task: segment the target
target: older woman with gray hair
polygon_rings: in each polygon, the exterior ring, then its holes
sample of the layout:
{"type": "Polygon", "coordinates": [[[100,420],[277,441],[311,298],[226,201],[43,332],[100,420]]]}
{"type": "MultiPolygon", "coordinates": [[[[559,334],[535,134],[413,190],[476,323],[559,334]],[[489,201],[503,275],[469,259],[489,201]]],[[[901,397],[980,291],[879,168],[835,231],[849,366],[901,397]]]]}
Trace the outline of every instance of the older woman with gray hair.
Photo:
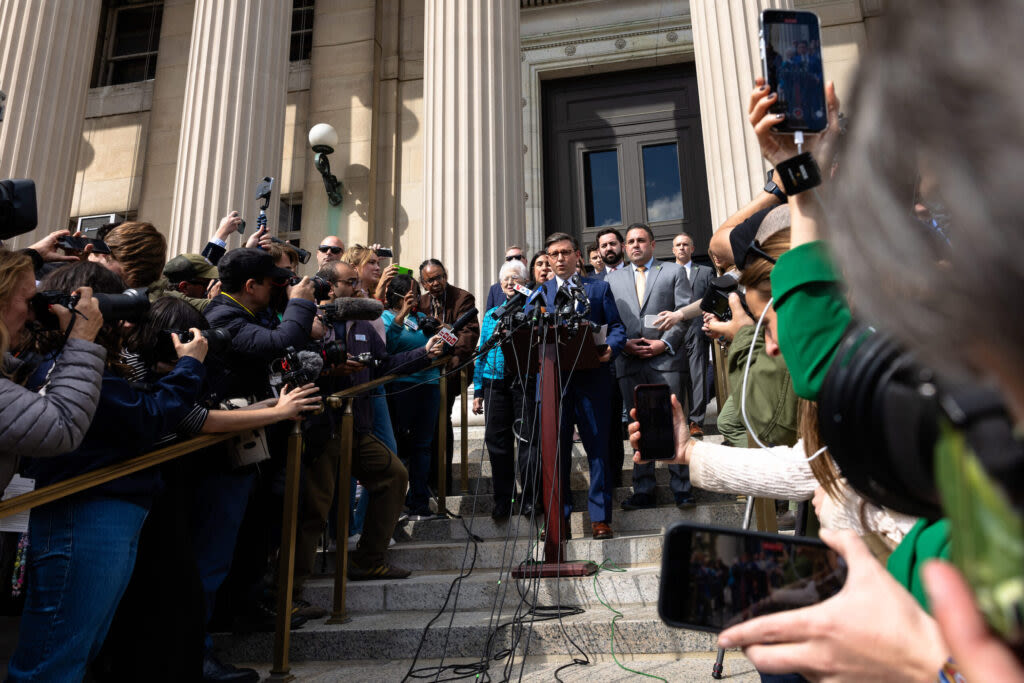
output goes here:
{"type": "MultiPolygon", "coordinates": [[[[491,464],[494,505],[491,517],[497,521],[507,520],[513,511],[513,503],[516,499],[515,446],[517,442],[524,447],[520,453],[519,467],[524,495],[516,510],[525,516],[532,514],[533,490],[527,464],[533,459],[525,457],[529,444],[517,438],[517,431],[528,439],[524,431],[535,421],[531,418],[533,399],[527,399],[524,387],[531,384],[523,375],[525,371],[508,358],[499,345],[477,358],[475,362],[473,412],[477,414],[485,413],[485,444],[491,464]]],[[[499,273],[499,281],[507,301],[517,293],[516,286],[525,286],[527,279],[527,268],[521,261],[509,261],[502,266],[499,273]]],[[[500,306],[495,306],[485,312],[481,326],[480,347],[484,345],[499,328],[501,315],[500,306]]]]}

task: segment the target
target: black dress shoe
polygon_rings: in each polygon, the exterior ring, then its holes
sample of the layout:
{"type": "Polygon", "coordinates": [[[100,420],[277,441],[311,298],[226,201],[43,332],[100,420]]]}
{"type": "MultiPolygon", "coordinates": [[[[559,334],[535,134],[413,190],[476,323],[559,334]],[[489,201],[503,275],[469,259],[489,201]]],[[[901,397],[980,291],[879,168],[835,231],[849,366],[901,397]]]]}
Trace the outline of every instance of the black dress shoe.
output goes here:
{"type": "Polygon", "coordinates": [[[649,494],[635,493],[621,503],[621,508],[628,511],[633,510],[655,508],[655,499],[649,494]]]}
{"type": "Polygon", "coordinates": [[[209,652],[203,659],[203,681],[214,681],[236,683],[255,683],[261,680],[258,672],[252,669],[235,667],[232,665],[221,662],[209,652]]]}
{"type": "Polygon", "coordinates": [[[491,515],[492,519],[496,521],[504,521],[508,520],[511,514],[511,504],[507,501],[497,501],[491,515]]]}

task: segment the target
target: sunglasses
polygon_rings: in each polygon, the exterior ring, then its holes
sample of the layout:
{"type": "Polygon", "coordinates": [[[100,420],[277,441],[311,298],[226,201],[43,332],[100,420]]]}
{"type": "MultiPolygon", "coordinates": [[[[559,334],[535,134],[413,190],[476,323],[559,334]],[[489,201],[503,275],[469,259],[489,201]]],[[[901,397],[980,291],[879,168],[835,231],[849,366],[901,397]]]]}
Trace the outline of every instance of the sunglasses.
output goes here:
{"type": "Polygon", "coordinates": [[[318,251],[325,254],[329,252],[335,255],[340,255],[343,251],[343,247],[321,245],[318,247],[318,251]]]}
{"type": "Polygon", "coordinates": [[[506,262],[510,262],[514,260],[525,261],[525,257],[521,254],[519,255],[514,255],[506,256],[505,259],[506,262]]]}

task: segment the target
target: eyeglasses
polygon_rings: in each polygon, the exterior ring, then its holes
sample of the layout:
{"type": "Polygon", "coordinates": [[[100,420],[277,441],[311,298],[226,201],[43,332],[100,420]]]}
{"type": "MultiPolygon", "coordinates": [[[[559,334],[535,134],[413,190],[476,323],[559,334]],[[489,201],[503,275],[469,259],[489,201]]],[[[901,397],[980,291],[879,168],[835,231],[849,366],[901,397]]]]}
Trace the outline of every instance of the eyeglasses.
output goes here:
{"type": "Polygon", "coordinates": [[[427,285],[442,282],[446,280],[446,275],[442,273],[431,278],[427,279],[423,279],[423,283],[427,285]]]}
{"type": "Polygon", "coordinates": [[[329,252],[334,255],[339,255],[345,251],[343,247],[323,245],[318,246],[318,251],[325,254],[329,252]]]}
{"type": "Polygon", "coordinates": [[[547,256],[551,259],[565,259],[575,253],[574,250],[558,250],[556,251],[548,251],[547,256]]]}
{"type": "Polygon", "coordinates": [[[335,284],[345,284],[352,288],[356,288],[360,283],[360,279],[357,277],[341,280],[336,280],[332,282],[335,284]]]}
{"type": "Polygon", "coordinates": [[[501,280],[501,284],[510,284],[519,282],[523,282],[523,278],[516,276],[509,276],[501,280]]]}
{"type": "Polygon", "coordinates": [[[510,262],[514,260],[525,261],[524,255],[520,254],[518,255],[510,255],[505,257],[505,262],[510,262]]]}

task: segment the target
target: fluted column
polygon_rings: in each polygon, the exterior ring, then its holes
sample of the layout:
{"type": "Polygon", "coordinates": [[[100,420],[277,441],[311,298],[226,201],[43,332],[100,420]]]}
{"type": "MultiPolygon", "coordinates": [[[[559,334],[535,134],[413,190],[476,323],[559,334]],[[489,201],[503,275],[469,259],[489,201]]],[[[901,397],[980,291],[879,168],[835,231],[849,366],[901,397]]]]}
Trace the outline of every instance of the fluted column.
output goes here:
{"type": "Polygon", "coordinates": [[[758,39],[759,13],[766,8],[791,9],[794,0],[689,0],[693,34],[708,185],[713,226],[717,226],[751,199],[764,185],[765,169],[756,139],[747,119],[747,107],[754,80],[762,71],[758,39]]]}
{"type": "MultiPolygon", "coordinates": [[[[257,182],[266,175],[279,178],[282,165],[291,3],[280,0],[196,0],[171,215],[169,254],[200,250],[224,214],[233,209],[239,209],[253,230],[258,208],[254,198],[257,182]]],[[[268,213],[272,229],[279,214],[279,186],[276,182],[268,213]]]]}
{"type": "MultiPolygon", "coordinates": [[[[95,48],[102,0],[0,0],[0,88],[7,96],[4,119],[0,126],[0,178],[32,178],[36,183],[39,226],[36,235],[67,226],[82,132],[90,74],[95,48]]],[[[31,235],[15,241],[22,246],[32,243],[31,235]]]]}
{"type": "Polygon", "coordinates": [[[487,289],[496,279],[500,259],[507,244],[524,244],[525,228],[520,57],[519,2],[501,0],[426,0],[424,60],[425,97],[424,256],[441,259],[448,268],[451,283],[475,293],[479,306],[484,303],[487,289]]]}

